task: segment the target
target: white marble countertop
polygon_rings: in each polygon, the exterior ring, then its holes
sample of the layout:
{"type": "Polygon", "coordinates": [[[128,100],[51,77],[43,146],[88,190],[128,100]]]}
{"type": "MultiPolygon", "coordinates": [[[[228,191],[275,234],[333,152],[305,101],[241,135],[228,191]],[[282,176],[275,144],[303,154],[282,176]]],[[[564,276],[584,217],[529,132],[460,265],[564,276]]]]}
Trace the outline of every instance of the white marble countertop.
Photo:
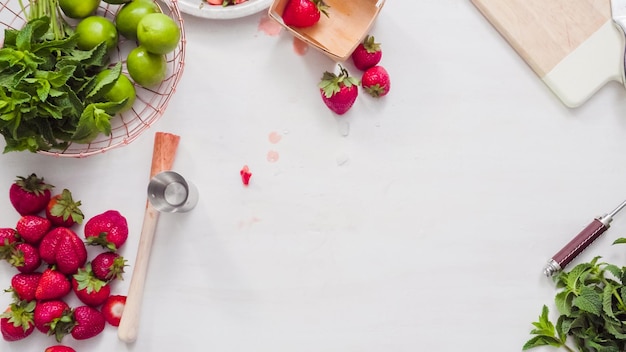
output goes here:
{"type": "MultiPolygon", "coordinates": [[[[115,208],[127,217],[132,235],[121,252],[133,264],[142,222],[154,132],[161,131],[179,134],[181,140],[174,168],[197,185],[201,197],[197,207],[188,214],[163,214],[158,225],[145,290],[138,341],[128,345],[118,340],[115,329],[108,325],[102,335],[80,343],[67,336],[64,342],[80,351],[149,351],[308,352],[520,350],[544,303],[553,308],[554,286],[541,272],[546,261],[596,216],[609,211],[626,197],[626,92],[619,84],[609,84],[579,109],[566,109],[468,0],[425,0],[414,2],[388,0],[371,32],[383,45],[383,64],[392,76],[391,94],[378,101],[362,95],[344,117],[336,117],[322,103],[316,86],[324,70],[333,70],[335,63],[312,48],[303,55],[296,53],[289,33],[270,35],[259,28],[267,13],[224,21],[185,16],[187,55],[184,75],[163,117],[131,145],[84,159],[64,159],[26,153],[0,154],[0,186],[7,196],[0,199],[0,227],[12,227],[19,217],[8,201],[8,187],[17,175],[36,173],[58,187],[70,189],[88,217],[115,208]],[[253,173],[250,187],[243,187],[238,171],[247,164],[253,173]]],[[[574,262],[602,255],[607,261],[626,263],[625,249],[610,243],[626,234],[626,216],[617,216],[610,230],[574,262]]],[[[41,351],[55,341],[38,333],[21,342],[0,342],[0,351],[41,351]]],[[[0,278],[7,288],[14,269],[0,264],[0,278]]],[[[130,280],[130,273],[112,289],[124,295],[130,280]]],[[[0,305],[8,305],[10,294],[2,294],[0,305]]]]}

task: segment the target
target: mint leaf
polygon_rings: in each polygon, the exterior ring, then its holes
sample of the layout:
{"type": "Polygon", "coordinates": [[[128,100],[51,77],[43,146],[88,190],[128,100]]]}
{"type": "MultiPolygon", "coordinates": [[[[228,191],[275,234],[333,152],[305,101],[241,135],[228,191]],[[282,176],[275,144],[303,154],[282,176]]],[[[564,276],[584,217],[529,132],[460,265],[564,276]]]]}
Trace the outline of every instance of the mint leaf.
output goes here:
{"type": "Polygon", "coordinates": [[[587,286],[583,286],[580,291],[580,295],[573,299],[572,304],[583,311],[599,316],[602,310],[602,301],[598,292],[594,288],[587,286]]]}

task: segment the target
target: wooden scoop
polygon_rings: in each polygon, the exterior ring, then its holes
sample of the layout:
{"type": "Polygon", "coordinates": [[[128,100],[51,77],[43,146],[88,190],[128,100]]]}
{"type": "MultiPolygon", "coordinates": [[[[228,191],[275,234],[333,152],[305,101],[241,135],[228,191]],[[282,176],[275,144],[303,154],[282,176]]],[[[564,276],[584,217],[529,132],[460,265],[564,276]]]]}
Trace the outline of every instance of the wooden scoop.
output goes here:
{"type": "MultiPolygon", "coordinates": [[[[119,339],[125,342],[130,343],[135,341],[138,333],[139,319],[141,304],[151,249],[156,227],[160,213],[147,201],[145,212],[135,263],[124,310],[118,330],[118,335],[119,339]]],[[[171,170],[174,161],[180,138],[179,136],[170,133],[156,132],[155,137],[150,175],[150,179],[160,172],[171,170]]]]}

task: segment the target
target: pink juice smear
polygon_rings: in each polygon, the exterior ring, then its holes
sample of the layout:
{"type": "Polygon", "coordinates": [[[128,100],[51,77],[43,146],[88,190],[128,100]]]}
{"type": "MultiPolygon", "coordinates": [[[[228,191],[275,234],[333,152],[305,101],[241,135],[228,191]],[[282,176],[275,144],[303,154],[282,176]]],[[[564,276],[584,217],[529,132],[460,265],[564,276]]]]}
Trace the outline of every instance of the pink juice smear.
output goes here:
{"type": "Polygon", "coordinates": [[[295,53],[301,56],[305,55],[308,51],[309,45],[305,42],[294,36],[293,41],[293,49],[295,53]]]}
{"type": "Polygon", "coordinates": [[[269,15],[266,15],[261,17],[260,22],[259,20],[258,30],[263,32],[267,35],[272,36],[276,36],[281,32],[282,28],[282,26],[277,22],[270,18],[269,15]]]}
{"type": "Polygon", "coordinates": [[[273,163],[278,161],[279,157],[280,157],[278,152],[273,150],[269,150],[267,154],[267,161],[273,163]]]}
{"type": "Polygon", "coordinates": [[[277,144],[282,138],[282,137],[279,133],[275,132],[271,132],[268,137],[269,142],[273,144],[277,144]]]}

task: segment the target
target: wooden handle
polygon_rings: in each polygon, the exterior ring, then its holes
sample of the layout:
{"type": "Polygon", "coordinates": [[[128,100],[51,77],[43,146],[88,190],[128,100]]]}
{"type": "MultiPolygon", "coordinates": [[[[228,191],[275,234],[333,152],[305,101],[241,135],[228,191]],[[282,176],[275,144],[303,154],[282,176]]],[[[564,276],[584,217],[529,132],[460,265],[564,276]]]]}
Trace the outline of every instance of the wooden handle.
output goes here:
{"type": "MultiPolygon", "coordinates": [[[[130,344],[137,339],[141,305],[149,261],[151,249],[159,216],[159,212],[147,201],[144,217],[136,258],[127,296],[126,303],[118,330],[118,336],[120,340],[130,344]]],[[[157,132],[155,137],[151,168],[150,174],[150,178],[163,171],[171,170],[175,157],[180,137],[169,133],[157,132]]]]}

